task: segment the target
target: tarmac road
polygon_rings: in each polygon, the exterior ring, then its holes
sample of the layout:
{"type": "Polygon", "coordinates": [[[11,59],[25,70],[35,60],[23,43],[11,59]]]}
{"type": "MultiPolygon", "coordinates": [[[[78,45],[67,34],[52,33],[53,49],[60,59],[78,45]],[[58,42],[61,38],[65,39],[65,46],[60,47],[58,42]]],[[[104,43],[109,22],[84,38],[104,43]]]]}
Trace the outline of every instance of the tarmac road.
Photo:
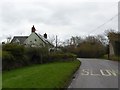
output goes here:
{"type": "Polygon", "coordinates": [[[98,59],[90,59],[78,58],[82,63],[79,69],[74,76],[76,77],[72,80],[72,81],[68,88],[116,88],[120,87],[118,85],[118,75],[119,75],[118,73],[119,69],[118,71],[118,66],[119,66],[117,61],[113,61],[98,59]]]}

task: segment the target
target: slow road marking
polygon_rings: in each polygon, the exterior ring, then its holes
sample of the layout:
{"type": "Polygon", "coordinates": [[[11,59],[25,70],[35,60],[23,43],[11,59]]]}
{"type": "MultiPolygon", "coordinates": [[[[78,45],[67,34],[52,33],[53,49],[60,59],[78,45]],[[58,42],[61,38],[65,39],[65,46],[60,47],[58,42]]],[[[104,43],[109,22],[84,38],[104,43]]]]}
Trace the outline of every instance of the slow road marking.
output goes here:
{"type": "Polygon", "coordinates": [[[88,75],[95,76],[117,76],[118,74],[118,72],[114,70],[110,70],[106,69],[102,70],[104,69],[101,69],[96,72],[91,69],[82,69],[81,75],[88,76],[88,75]]]}

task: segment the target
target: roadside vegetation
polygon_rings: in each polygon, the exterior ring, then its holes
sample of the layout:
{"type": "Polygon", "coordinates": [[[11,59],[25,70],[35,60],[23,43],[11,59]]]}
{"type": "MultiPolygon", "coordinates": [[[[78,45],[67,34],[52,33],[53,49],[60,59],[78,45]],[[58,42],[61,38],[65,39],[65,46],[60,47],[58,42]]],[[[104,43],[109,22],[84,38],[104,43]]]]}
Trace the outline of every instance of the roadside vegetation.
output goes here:
{"type": "Polygon", "coordinates": [[[77,37],[72,37],[69,41],[73,40],[71,41],[73,42],[69,42],[69,44],[64,47],[62,47],[62,50],[65,52],[69,52],[73,53],[77,55],[77,57],[84,58],[97,58],[101,57],[107,53],[107,44],[106,46],[104,39],[105,41],[104,37],[100,36],[90,36],[83,38],[79,37],[75,36],[77,37]]]}
{"type": "Polygon", "coordinates": [[[4,88],[62,88],[67,87],[68,83],[69,85],[69,81],[70,81],[73,74],[78,68],[80,65],[80,61],[76,60],[75,61],[63,62],[57,62],[45,64],[39,65],[35,65],[27,67],[16,69],[9,71],[4,71],[3,74],[3,78],[2,76],[3,80],[2,85],[3,85],[3,90],[4,90],[4,88]]]}
{"type": "Polygon", "coordinates": [[[109,56],[109,57],[108,59],[108,55],[104,55],[102,58],[111,60],[116,61],[120,61],[120,56],[114,56],[116,55],[109,56]]]}
{"type": "Polygon", "coordinates": [[[2,71],[3,69],[2,77],[2,81],[3,89],[8,88],[60,88],[67,87],[68,84],[71,79],[72,76],[79,67],[80,65],[80,61],[76,60],[77,56],[75,54],[69,53],[65,53],[61,51],[50,52],[49,53],[48,48],[28,47],[24,47],[23,45],[13,44],[4,44],[2,47],[2,71]]]}
{"type": "Polygon", "coordinates": [[[2,57],[2,50],[0,50],[0,57],[2,57]]]}
{"type": "MultiPolygon", "coordinates": [[[[2,60],[2,45],[0,43],[0,68],[2,67],[2,62],[1,64],[2,60]]],[[[1,90],[2,87],[2,73],[0,69],[0,88],[1,90]]]]}
{"type": "Polygon", "coordinates": [[[69,52],[73,53],[77,55],[77,57],[84,58],[101,58],[108,59],[107,55],[109,54],[109,60],[113,60],[118,61],[120,60],[120,33],[118,32],[116,32],[112,29],[108,30],[106,30],[105,33],[105,35],[88,36],[83,38],[83,37],[78,36],[72,37],[64,42],[64,47],[61,47],[64,52],[69,52]],[[110,43],[113,47],[114,54],[112,56],[110,53],[110,48],[111,50],[110,43]]]}
{"type": "Polygon", "coordinates": [[[2,57],[2,45],[0,43],[0,57],[2,57]]]}
{"type": "Polygon", "coordinates": [[[9,70],[18,68],[26,66],[29,66],[35,64],[40,64],[53,62],[60,61],[70,61],[72,58],[72,60],[76,59],[76,55],[72,54],[72,53],[56,52],[50,52],[49,53],[48,48],[37,48],[33,47],[35,48],[30,47],[32,48],[21,46],[23,45],[11,44],[4,44],[2,50],[3,48],[2,57],[2,69],[5,70],[9,70]]]}
{"type": "MultiPolygon", "coordinates": [[[[113,48],[113,52],[115,53],[111,55],[110,52],[107,52],[107,54],[105,55],[102,58],[106,59],[113,60],[113,61],[120,61],[120,33],[119,32],[111,31],[106,34],[108,35],[109,42],[112,46],[111,48],[113,48]],[[109,54],[108,54],[109,53],[109,54]]],[[[109,50],[111,49],[109,48],[109,50]]]]}

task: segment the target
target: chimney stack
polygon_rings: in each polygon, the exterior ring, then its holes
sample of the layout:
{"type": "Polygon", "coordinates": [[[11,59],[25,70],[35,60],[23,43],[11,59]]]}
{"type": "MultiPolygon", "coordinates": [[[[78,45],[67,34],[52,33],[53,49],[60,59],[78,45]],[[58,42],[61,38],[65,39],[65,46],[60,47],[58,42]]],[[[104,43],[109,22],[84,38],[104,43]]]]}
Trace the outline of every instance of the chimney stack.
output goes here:
{"type": "Polygon", "coordinates": [[[44,37],[46,40],[47,38],[47,34],[45,32],[44,37]]]}
{"type": "Polygon", "coordinates": [[[33,28],[32,26],[31,31],[32,33],[36,31],[36,30],[34,26],[33,24],[33,28]]]}

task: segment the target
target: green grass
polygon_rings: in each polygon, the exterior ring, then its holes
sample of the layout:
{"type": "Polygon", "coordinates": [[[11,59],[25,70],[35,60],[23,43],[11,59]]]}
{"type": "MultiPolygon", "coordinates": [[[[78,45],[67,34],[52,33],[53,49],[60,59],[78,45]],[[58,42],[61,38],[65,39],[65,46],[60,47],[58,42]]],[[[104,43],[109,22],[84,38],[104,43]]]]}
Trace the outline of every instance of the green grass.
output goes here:
{"type": "MultiPolygon", "coordinates": [[[[2,73],[0,71],[0,90],[2,87],[2,73]]],[[[2,56],[2,51],[0,46],[0,60],[2,56]]],[[[0,61],[0,66],[1,64],[1,59],[0,61]]],[[[2,67],[1,65],[0,67],[2,67]]]]}
{"type": "Polygon", "coordinates": [[[36,65],[28,67],[26,67],[22,68],[9,71],[7,71],[3,72],[2,78],[3,80],[3,84],[2,82],[3,88],[61,88],[65,87],[68,83],[70,79],[73,74],[77,69],[79,67],[80,63],[79,61],[75,60],[76,61],[64,62],[59,62],[46,64],[40,65],[36,65]]]}
{"type": "Polygon", "coordinates": [[[2,87],[2,73],[0,71],[0,90],[2,87]]]}

